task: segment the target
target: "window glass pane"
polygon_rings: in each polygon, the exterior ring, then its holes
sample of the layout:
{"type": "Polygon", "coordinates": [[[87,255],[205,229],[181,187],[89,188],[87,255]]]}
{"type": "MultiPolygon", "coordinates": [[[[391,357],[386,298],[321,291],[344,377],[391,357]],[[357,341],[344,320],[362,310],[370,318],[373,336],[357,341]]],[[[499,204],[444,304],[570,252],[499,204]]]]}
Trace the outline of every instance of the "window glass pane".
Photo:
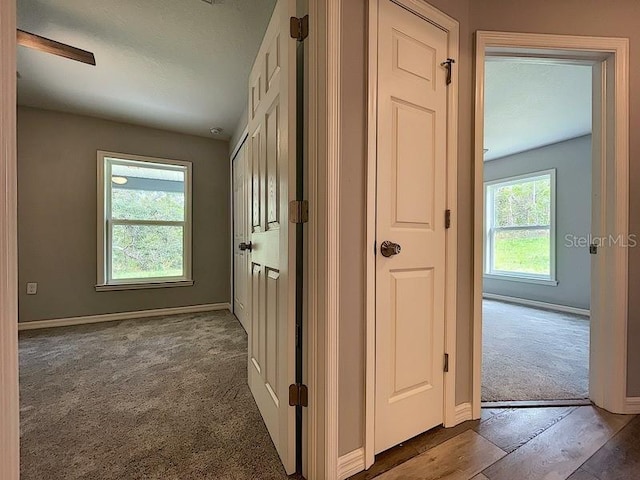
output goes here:
{"type": "Polygon", "coordinates": [[[550,229],[546,229],[496,231],[493,238],[493,270],[515,273],[521,273],[541,275],[550,275],[550,229]]]}
{"type": "Polygon", "coordinates": [[[151,166],[123,165],[115,163],[112,165],[111,188],[111,196],[112,218],[118,220],[140,220],[185,221],[185,169],[168,170],[151,166]]]}
{"type": "Polygon", "coordinates": [[[494,227],[501,227],[528,226],[550,225],[551,187],[550,175],[545,175],[540,177],[532,178],[515,183],[504,185],[499,184],[492,186],[494,203],[494,227]]]}
{"type": "Polygon", "coordinates": [[[146,278],[175,277],[183,277],[183,227],[179,226],[133,225],[113,225],[112,232],[112,276],[114,280],[146,278]]]}

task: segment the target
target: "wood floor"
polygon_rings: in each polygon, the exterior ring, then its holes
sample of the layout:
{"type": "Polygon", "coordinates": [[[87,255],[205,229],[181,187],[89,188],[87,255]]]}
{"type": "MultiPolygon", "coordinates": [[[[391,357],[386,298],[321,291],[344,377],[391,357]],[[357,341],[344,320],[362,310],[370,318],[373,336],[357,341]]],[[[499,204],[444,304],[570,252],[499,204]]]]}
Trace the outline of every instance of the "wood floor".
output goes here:
{"type": "Polygon", "coordinates": [[[635,480],[640,479],[640,417],[615,415],[591,406],[557,407],[505,409],[501,408],[483,409],[481,420],[467,422],[450,429],[438,428],[414,438],[377,456],[375,464],[367,471],[353,476],[352,480],[457,480],[635,480]]]}

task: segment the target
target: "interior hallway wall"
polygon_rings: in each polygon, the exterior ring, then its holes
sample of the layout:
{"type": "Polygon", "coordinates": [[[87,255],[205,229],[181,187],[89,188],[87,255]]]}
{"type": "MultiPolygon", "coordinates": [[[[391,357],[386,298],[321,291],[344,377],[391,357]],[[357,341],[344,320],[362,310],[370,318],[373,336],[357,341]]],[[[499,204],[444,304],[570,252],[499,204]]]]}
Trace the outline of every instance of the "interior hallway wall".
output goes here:
{"type": "MultiPolygon", "coordinates": [[[[630,84],[631,96],[631,125],[640,125],[640,72],[634,52],[640,51],[640,31],[637,27],[637,20],[640,16],[640,3],[635,0],[554,0],[429,0],[431,4],[460,22],[460,53],[453,70],[459,79],[458,210],[452,221],[458,221],[457,355],[456,404],[471,401],[473,341],[472,337],[473,251],[473,160],[471,154],[473,142],[474,81],[473,77],[474,31],[486,30],[629,37],[631,46],[630,84]]],[[[366,212],[362,190],[348,190],[351,185],[360,185],[366,172],[366,152],[356,144],[366,136],[366,116],[349,111],[351,101],[357,109],[362,99],[349,97],[358,88],[367,91],[366,57],[359,53],[366,44],[367,32],[366,16],[368,0],[343,0],[343,7],[350,15],[342,28],[343,38],[353,40],[342,44],[342,81],[344,105],[342,115],[343,137],[341,168],[352,175],[360,172],[362,179],[343,180],[341,188],[341,224],[363,229],[366,212]],[[359,207],[344,204],[347,199],[354,199],[359,207]],[[354,39],[364,36],[364,41],[354,39]]],[[[363,293],[364,289],[363,255],[347,256],[348,249],[341,254],[342,270],[357,269],[363,274],[349,273],[349,285],[342,284],[340,327],[341,331],[340,358],[341,379],[340,406],[340,454],[362,447],[364,403],[357,407],[348,396],[364,389],[365,360],[361,348],[360,337],[341,335],[364,335],[363,293]]],[[[640,349],[634,347],[640,344],[640,296],[631,294],[629,301],[629,347],[628,396],[640,396],[640,349]]],[[[632,188],[630,202],[630,232],[638,232],[640,225],[640,190],[632,188]]],[[[630,250],[630,293],[638,290],[640,283],[640,249],[630,250]]],[[[631,135],[631,180],[640,175],[640,137],[631,135]]],[[[364,234],[363,230],[356,235],[356,241],[362,241],[364,234]]],[[[362,244],[363,251],[369,246],[362,244]]]]}
{"type": "MultiPolygon", "coordinates": [[[[343,455],[362,446],[364,441],[365,317],[365,270],[366,250],[372,246],[366,245],[366,217],[367,63],[368,0],[343,0],[342,15],[350,20],[342,24],[341,93],[343,101],[341,115],[341,150],[340,223],[341,233],[340,256],[340,316],[339,443],[339,454],[343,455]]],[[[471,228],[471,209],[461,208],[453,220],[458,222],[458,336],[457,340],[458,362],[458,375],[456,389],[456,403],[463,403],[471,397],[471,374],[472,340],[469,324],[472,305],[471,275],[472,271],[471,228]]],[[[429,2],[460,22],[460,55],[454,67],[455,74],[459,76],[460,105],[471,105],[471,63],[472,47],[468,24],[468,0],[435,0],[429,2]]],[[[459,162],[458,183],[466,188],[472,184],[471,141],[471,108],[461,108],[459,119],[459,162]]],[[[469,205],[470,191],[458,191],[460,205],[469,205]]]]}
{"type": "Polygon", "coordinates": [[[18,203],[19,281],[19,322],[202,304],[229,302],[230,298],[229,147],[228,142],[170,132],[83,116],[24,107],[18,108],[18,203]],[[193,167],[193,287],[184,287],[96,292],[97,268],[97,150],[190,161],[193,167]],[[38,282],[38,295],[26,295],[26,282],[38,282]]]}

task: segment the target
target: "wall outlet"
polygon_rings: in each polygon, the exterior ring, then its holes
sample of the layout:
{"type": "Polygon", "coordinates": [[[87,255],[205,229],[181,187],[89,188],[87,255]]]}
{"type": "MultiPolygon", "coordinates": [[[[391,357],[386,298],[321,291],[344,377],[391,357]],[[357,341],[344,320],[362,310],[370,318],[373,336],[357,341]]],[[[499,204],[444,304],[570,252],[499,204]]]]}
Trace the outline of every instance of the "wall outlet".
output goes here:
{"type": "Polygon", "coordinates": [[[27,284],[26,291],[27,295],[36,295],[37,293],[38,284],[35,282],[28,282],[27,284]]]}

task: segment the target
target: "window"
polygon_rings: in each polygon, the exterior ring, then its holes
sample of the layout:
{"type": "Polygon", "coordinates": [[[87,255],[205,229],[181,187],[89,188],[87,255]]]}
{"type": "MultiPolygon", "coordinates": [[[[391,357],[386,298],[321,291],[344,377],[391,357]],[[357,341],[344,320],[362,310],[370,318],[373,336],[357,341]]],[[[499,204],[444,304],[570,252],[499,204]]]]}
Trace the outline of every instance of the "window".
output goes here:
{"type": "Polygon", "coordinates": [[[105,152],[98,152],[98,281],[97,290],[106,290],[168,286],[192,285],[191,274],[191,163],[185,162],[143,157],[105,152]]]}
{"type": "Polygon", "coordinates": [[[541,172],[498,180],[485,183],[486,229],[485,275],[544,284],[556,284],[555,279],[555,169],[541,172]]]}

